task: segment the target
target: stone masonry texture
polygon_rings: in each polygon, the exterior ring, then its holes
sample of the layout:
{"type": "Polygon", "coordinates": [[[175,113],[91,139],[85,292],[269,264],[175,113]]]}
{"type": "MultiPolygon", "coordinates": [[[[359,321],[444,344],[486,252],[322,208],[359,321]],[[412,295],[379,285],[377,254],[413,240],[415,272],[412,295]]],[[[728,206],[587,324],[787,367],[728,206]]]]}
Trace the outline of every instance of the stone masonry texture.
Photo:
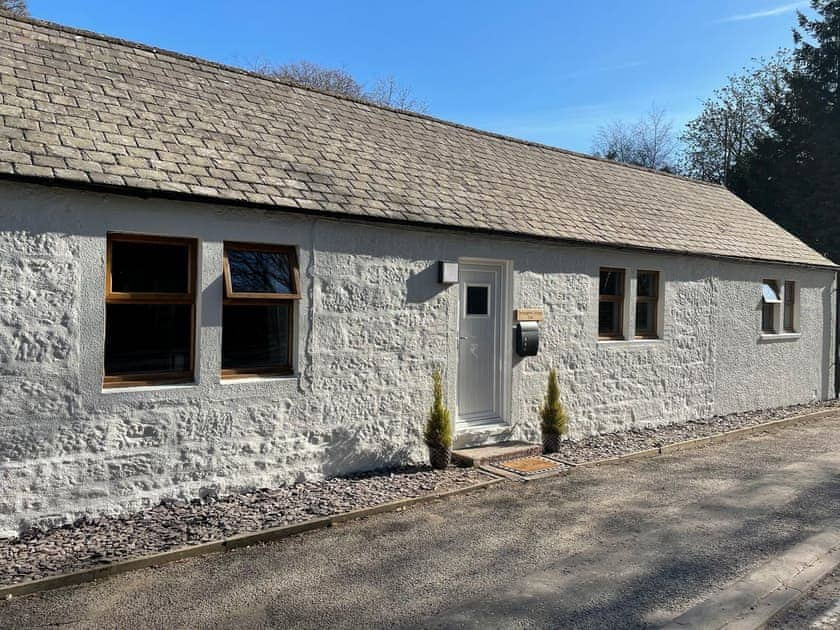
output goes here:
{"type": "Polygon", "coordinates": [[[0,181],[0,534],[10,535],[33,523],[62,523],[85,514],[115,513],[154,504],[164,498],[265,487],[424,460],[421,427],[431,400],[430,374],[435,367],[443,369],[450,407],[456,399],[458,297],[456,288],[437,284],[436,261],[468,258],[510,261],[513,308],[544,308],[539,355],[518,359],[509,330],[504,360],[509,368],[510,410],[506,432],[485,438],[538,439],[537,413],[549,368],[556,367],[573,437],[826,399],[832,396],[833,270],[569,245],[524,238],[471,235],[449,230],[380,225],[210,204],[145,198],[0,181]],[[106,234],[111,231],[191,237],[199,240],[199,282],[196,380],[190,385],[103,390],[104,295],[106,234]],[[299,248],[302,297],[295,308],[293,377],[224,382],[220,379],[221,349],[222,252],[224,240],[287,244],[299,248]],[[600,266],[659,270],[664,280],[662,340],[598,343],[597,339],[597,279],[600,266]],[[800,289],[800,337],[766,341],[760,337],[760,288],[763,278],[796,281],[800,289]]]}

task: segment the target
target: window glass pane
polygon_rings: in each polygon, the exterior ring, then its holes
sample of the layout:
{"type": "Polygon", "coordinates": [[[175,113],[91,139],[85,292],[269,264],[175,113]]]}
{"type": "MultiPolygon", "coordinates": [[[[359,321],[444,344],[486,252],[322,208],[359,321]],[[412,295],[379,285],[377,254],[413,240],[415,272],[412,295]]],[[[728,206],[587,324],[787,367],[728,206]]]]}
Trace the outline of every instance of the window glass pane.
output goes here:
{"type": "Polygon", "coordinates": [[[290,306],[287,302],[269,305],[224,305],[223,313],[222,369],[273,368],[289,367],[289,328],[290,306]]]}
{"type": "Polygon", "coordinates": [[[775,308],[773,303],[762,303],[762,332],[775,332],[774,323],[774,316],[775,308]]]}
{"type": "Polygon", "coordinates": [[[489,287],[483,286],[468,286],[466,300],[466,315],[489,315],[489,287]]]}
{"type": "Polygon", "coordinates": [[[637,334],[651,334],[655,329],[655,319],[656,315],[654,302],[640,302],[636,304],[636,330],[637,334]]]}
{"type": "Polygon", "coordinates": [[[230,269],[232,290],[236,293],[270,293],[287,294],[296,293],[292,276],[292,269],[289,254],[281,252],[229,249],[227,253],[230,269]]]}
{"type": "Polygon", "coordinates": [[[623,272],[610,270],[600,270],[600,287],[599,291],[601,295],[612,295],[617,296],[623,294],[623,272]]]}
{"type": "Polygon", "coordinates": [[[762,286],[762,295],[764,303],[777,303],[781,302],[778,291],[778,288],[775,282],[765,280],[762,286]]]}
{"type": "Polygon", "coordinates": [[[784,308],[783,319],[784,317],[783,325],[785,332],[794,332],[794,326],[793,322],[794,318],[794,304],[785,302],[784,308]]]}
{"type": "Polygon", "coordinates": [[[783,323],[783,327],[786,332],[794,332],[794,308],[796,300],[796,291],[795,282],[791,281],[786,281],[784,285],[784,300],[783,323]]]}
{"type": "Polygon", "coordinates": [[[616,336],[619,332],[619,306],[617,302],[604,301],[599,303],[599,335],[604,336],[616,336]]]}
{"type": "Polygon", "coordinates": [[[182,244],[152,243],[113,240],[111,244],[112,292],[163,293],[187,293],[189,289],[189,246],[182,244]]]}
{"type": "Polygon", "coordinates": [[[637,277],[637,295],[641,297],[656,297],[658,289],[658,274],[655,272],[643,271],[639,271],[637,277]]]}
{"type": "Polygon", "coordinates": [[[190,354],[192,305],[116,304],[107,304],[106,310],[105,371],[108,375],[154,372],[182,372],[190,369],[190,354]]]}

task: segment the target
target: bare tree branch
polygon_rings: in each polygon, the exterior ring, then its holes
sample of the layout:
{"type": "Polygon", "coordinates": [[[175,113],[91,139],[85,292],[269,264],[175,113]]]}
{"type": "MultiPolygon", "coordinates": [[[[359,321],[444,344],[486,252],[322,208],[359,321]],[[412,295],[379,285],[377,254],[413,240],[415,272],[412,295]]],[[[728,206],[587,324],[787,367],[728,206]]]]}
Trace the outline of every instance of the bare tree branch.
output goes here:
{"type": "Polygon", "coordinates": [[[26,0],[0,0],[0,13],[7,13],[13,15],[27,17],[29,13],[26,0]]]}
{"type": "Polygon", "coordinates": [[[617,161],[662,170],[674,170],[673,161],[676,150],[676,141],[673,130],[673,123],[667,118],[665,110],[653,104],[648,112],[635,123],[628,123],[618,119],[599,128],[593,141],[593,153],[598,156],[617,161]]]}
{"type": "Polygon", "coordinates": [[[399,109],[413,111],[423,113],[427,111],[427,107],[425,103],[415,98],[410,90],[406,87],[399,85],[393,76],[389,76],[378,79],[371,90],[365,95],[367,99],[375,103],[392,107],[399,109]]]}
{"type": "Polygon", "coordinates": [[[636,147],[637,142],[635,125],[629,124],[622,120],[615,120],[599,127],[593,142],[593,153],[598,156],[616,161],[628,163],[635,163],[636,147]]]}
{"type": "Polygon", "coordinates": [[[676,141],[673,130],[673,123],[666,118],[666,111],[652,103],[650,110],[637,122],[637,145],[636,152],[637,163],[648,168],[657,169],[662,169],[670,166],[676,147],[676,141]]]}
{"type": "Polygon", "coordinates": [[[339,94],[394,108],[419,112],[425,112],[427,108],[425,103],[414,97],[410,89],[399,84],[393,76],[377,79],[370,91],[354,79],[350,73],[343,69],[329,68],[307,61],[300,62],[278,65],[267,63],[259,63],[252,66],[251,70],[263,75],[284,80],[323,91],[339,94]]]}
{"type": "Polygon", "coordinates": [[[316,89],[357,98],[362,98],[364,94],[362,86],[344,69],[327,68],[308,61],[301,61],[277,66],[266,63],[259,64],[251,69],[255,72],[270,77],[288,81],[316,89]]]}

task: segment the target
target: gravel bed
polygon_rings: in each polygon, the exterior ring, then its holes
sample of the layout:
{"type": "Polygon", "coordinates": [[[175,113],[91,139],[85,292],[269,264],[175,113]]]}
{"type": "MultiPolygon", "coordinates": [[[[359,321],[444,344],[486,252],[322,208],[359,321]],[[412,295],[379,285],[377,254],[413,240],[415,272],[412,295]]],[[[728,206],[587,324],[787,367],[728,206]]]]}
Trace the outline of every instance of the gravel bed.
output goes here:
{"type": "Polygon", "coordinates": [[[555,455],[558,459],[577,464],[610,458],[678,442],[709,436],[806,413],[831,408],[840,408],[840,400],[831,400],[817,403],[764,410],[738,413],[679,424],[673,424],[652,428],[635,428],[628,431],[591,436],[577,441],[568,440],[561,443],[560,452],[555,455]]]}
{"type": "Polygon", "coordinates": [[[309,520],[402,499],[470,486],[491,478],[476,469],[451,467],[445,471],[433,471],[426,467],[413,467],[368,473],[316,482],[306,482],[284,487],[187,501],[166,501],[155,507],[126,515],[79,519],[74,523],[44,531],[33,529],[16,538],[0,539],[0,584],[11,584],[79,570],[116,561],[221,539],[235,535],[309,520]]]}

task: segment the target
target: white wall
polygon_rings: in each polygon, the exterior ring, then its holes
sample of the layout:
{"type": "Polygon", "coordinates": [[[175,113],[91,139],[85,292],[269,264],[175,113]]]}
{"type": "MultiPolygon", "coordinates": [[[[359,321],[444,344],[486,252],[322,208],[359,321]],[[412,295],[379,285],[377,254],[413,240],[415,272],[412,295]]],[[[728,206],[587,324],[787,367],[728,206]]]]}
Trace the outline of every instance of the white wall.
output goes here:
{"type": "Polygon", "coordinates": [[[540,355],[512,361],[510,437],[537,439],[537,412],[549,367],[557,367],[573,436],[828,398],[832,395],[832,271],[570,246],[434,230],[371,225],[207,205],[109,195],[0,182],[0,536],[32,522],[59,522],[83,514],[135,509],[171,496],[193,497],[207,487],[223,492],[250,487],[261,487],[424,459],[420,430],[430,399],[430,372],[438,365],[446,371],[449,400],[454,402],[457,338],[457,289],[438,285],[435,261],[469,256],[513,261],[513,307],[545,308],[540,355]],[[200,238],[200,278],[197,382],[193,385],[103,391],[105,236],[110,230],[200,238]],[[295,377],[220,383],[222,243],[225,239],[298,245],[303,296],[296,309],[295,377]],[[599,266],[652,269],[661,269],[665,282],[663,340],[608,343],[597,342],[597,279],[599,266]],[[770,342],[760,341],[760,282],[764,277],[796,281],[801,288],[801,338],[770,342]]]}

